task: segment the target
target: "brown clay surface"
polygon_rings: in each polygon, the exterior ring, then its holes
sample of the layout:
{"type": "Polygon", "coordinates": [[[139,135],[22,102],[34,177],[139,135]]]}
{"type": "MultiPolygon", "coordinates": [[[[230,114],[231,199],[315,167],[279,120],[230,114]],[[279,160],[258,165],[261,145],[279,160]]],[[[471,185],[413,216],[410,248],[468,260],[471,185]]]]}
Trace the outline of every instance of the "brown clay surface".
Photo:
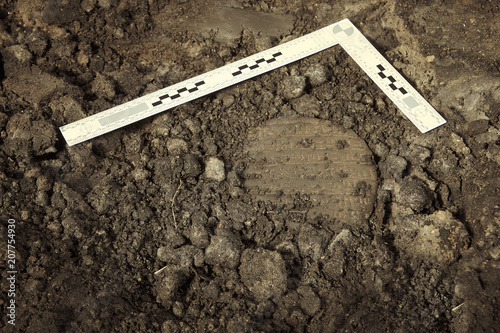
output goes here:
{"type": "Polygon", "coordinates": [[[334,125],[329,121],[307,118],[278,118],[267,122],[262,126],[250,130],[246,147],[249,157],[249,162],[245,171],[245,185],[255,199],[284,204],[292,204],[296,195],[306,195],[312,204],[308,211],[312,215],[325,214],[337,220],[350,220],[354,217],[368,218],[371,213],[375,197],[377,181],[376,170],[372,161],[372,155],[365,142],[352,131],[334,125]]]}

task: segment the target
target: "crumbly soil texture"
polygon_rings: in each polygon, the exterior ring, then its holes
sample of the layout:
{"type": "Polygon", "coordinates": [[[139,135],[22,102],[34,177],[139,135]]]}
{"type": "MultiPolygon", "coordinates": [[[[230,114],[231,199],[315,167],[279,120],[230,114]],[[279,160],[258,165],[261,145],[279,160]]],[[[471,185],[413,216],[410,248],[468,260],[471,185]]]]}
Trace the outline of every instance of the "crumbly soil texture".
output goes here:
{"type": "Polygon", "coordinates": [[[1,322],[2,331],[39,332],[493,332],[500,327],[500,179],[500,91],[499,6],[497,1],[445,0],[408,1],[182,0],[148,1],[116,0],[4,0],[0,2],[0,112],[1,322]],[[420,133],[345,52],[337,46],[245,82],[72,147],[66,146],[59,127],[324,27],[348,17],[448,122],[425,134],[420,133]],[[298,190],[286,202],[259,200],[246,187],[248,135],[275,118],[316,118],[353,133],[366,142],[377,177],[376,186],[362,186],[344,196],[359,196],[371,189],[375,197],[372,212],[345,219],[319,213],[310,214],[311,196],[298,190]],[[8,296],[10,285],[7,247],[9,219],[15,219],[15,297],[8,296]],[[15,298],[15,326],[8,323],[8,305],[15,298]]]}

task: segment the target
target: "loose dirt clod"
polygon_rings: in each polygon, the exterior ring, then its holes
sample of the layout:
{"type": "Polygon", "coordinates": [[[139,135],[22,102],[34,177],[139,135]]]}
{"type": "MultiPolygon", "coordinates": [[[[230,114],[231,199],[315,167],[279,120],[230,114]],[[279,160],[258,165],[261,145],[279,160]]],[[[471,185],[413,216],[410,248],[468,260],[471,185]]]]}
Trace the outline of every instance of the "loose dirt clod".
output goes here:
{"type": "Polygon", "coordinates": [[[450,263],[457,259],[468,248],[469,242],[469,234],[463,224],[454,218],[450,212],[446,211],[439,211],[427,216],[411,215],[403,218],[401,221],[390,226],[395,235],[395,245],[408,255],[427,261],[436,262],[442,264],[450,263]]]}
{"type": "Polygon", "coordinates": [[[246,249],[241,256],[241,264],[239,270],[245,285],[252,293],[256,299],[262,301],[274,296],[281,296],[286,289],[286,271],[285,264],[280,254],[276,252],[263,249],[246,249]]]}

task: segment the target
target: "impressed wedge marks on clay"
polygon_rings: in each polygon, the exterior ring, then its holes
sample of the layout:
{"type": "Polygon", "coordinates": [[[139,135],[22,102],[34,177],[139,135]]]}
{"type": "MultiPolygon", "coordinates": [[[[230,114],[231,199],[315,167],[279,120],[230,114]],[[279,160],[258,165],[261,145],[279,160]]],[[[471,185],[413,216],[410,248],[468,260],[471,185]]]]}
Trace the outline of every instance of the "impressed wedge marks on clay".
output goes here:
{"type": "Polygon", "coordinates": [[[255,129],[250,132],[245,148],[249,160],[245,175],[245,185],[256,200],[270,201],[279,204],[291,204],[296,193],[307,195],[312,203],[309,213],[313,216],[320,214],[327,215],[335,219],[348,221],[355,216],[366,218],[371,214],[375,198],[377,179],[375,167],[371,160],[372,155],[365,142],[354,133],[334,126],[328,121],[309,118],[282,118],[269,121],[263,126],[255,129]]]}

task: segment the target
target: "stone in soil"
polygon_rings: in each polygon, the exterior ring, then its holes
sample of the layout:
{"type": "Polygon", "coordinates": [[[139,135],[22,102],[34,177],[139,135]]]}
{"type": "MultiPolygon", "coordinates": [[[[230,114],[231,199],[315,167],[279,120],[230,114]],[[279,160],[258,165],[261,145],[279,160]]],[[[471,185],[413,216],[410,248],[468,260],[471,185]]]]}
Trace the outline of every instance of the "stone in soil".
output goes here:
{"type": "Polygon", "coordinates": [[[215,157],[210,157],[207,161],[205,167],[205,174],[208,179],[212,179],[217,181],[219,182],[224,180],[225,178],[224,162],[215,157]]]}
{"type": "Polygon", "coordinates": [[[288,76],[283,79],[280,83],[278,87],[280,93],[284,98],[288,99],[292,99],[300,97],[303,94],[306,87],[306,78],[302,76],[298,76],[294,75],[295,76],[288,76]]]}

